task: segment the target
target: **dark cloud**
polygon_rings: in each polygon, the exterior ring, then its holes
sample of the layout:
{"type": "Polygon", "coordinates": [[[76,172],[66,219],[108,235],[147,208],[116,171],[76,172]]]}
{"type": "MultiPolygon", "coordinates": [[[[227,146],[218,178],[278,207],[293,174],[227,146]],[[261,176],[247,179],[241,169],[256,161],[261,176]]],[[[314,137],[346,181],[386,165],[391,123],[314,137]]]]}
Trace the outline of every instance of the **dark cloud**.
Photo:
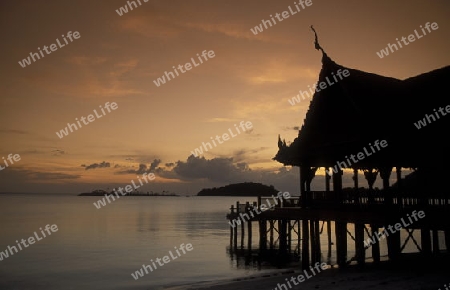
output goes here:
{"type": "Polygon", "coordinates": [[[57,149],[55,150],[50,151],[53,153],[50,155],[56,156],[60,156],[65,154],[65,151],[57,149]]]}
{"type": "MultiPolygon", "coordinates": [[[[203,157],[195,157],[191,154],[185,162],[181,161],[176,162],[176,166],[172,169],[172,173],[175,173],[177,177],[183,180],[192,180],[207,179],[214,182],[240,182],[245,181],[246,177],[243,173],[248,170],[248,166],[244,162],[238,165],[233,162],[233,158],[215,158],[208,160],[203,157]]],[[[167,172],[160,172],[160,174],[164,174],[167,172]]]]}
{"type": "Polygon", "coordinates": [[[159,159],[155,159],[150,165],[149,171],[154,171],[158,166],[161,162],[161,160],[159,159]]]}
{"type": "Polygon", "coordinates": [[[252,170],[247,162],[237,162],[232,158],[219,158],[207,159],[204,157],[195,157],[192,155],[185,161],[177,161],[175,166],[169,170],[160,168],[155,172],[160,176],[167,179],[177,179],[193,183],[204,182],[207,184],[224,185],[232,183],[247,182],[257,182],[269,185],[273,185],[280,190],[288,191],[297,194],[299,185],[299,172],[298,168],[292,168],[282,167],[277,170],[252,170]]]}
{"type": "Polygon", "coordinates": [[[82,165],[80,166],[85,167],[85,170],[101,168],[108,168],[110,167],[110,163],[108,162],[102,161],[104,162],[98,163],[94,163],[87,166],[86,165],[82,165]]]}
{"type": "Polygon", "coordinates": [[[7,129],[0,129],[0,133],[11,134],[17,134],[24,135],[29,134],[29,132],[21,130],[7,129]]]}
{"type": "Polygon", "coordinates": [[[155,172],[158,170],[158,166],[161,162],[161,160],[159,159],[154,159],[148,167],[146,164],[139,164],[139,168],[137,169],[132,169],[124,170],[114,173],[117,174],[142,174],[151,172],[155,172]]]}
{"type": "Polygon", "coordinates": [[[171,162],[172,163],[165,163],[165,166],[170,168],[171,167],[175,166],[175,163],[171,162]]]}
{"type": "Polygon", "coordinates": [[[8,167],[1,171],[0,178],[0,184],[9,183],[15,184],[17,186],[18,184],[25,183],[39,182],[51,180],[53,181],[58,180],[68,180],[79,179],[80,175],[67,174],[63,173],[56,173],[36,171],[28,169],[20,168],[8,167]]]}

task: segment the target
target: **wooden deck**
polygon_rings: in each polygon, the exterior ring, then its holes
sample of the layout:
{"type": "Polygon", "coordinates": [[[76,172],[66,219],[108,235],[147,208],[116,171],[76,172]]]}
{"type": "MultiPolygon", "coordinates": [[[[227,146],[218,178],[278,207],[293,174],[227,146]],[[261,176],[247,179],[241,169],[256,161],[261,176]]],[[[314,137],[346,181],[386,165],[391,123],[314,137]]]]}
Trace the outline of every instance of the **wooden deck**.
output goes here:
{"type": "MultiPolygon", "coordinates": [[[[287,200],[270,197],[258,197],[257,201],[248,202],[244,204],[238,202],[230,207],[230,213],[226,216],[229,221],[241,220],[241,249],[244,245],[245,223],[247,227],[247,245],[251,244],[252,223],[257,222],[259,229],[259,244],[261,249],[274,248],[273,241],[278,240],[278,250],[282,253],[290,250],[295,232],[299,255],[301,251],[303,268],[320,260],[321,252],[319,222],[327,223],[327,234],[331,235],[330,222],[333,221],[335,225],[337,261],[340,266],[348,264],[347,253],[347,235],[350,235],[355,242],[358,263],[365,264],[365,253],[368,248],[364,245],[364,241],[381,233],[378,229],[400,224],[402,230],[406,231],[408,237],[402,242],[400,238],[400,230],[385,238],[389,252],[389,259],[395,259],[399,258],[406,243],[412,238],[420,254],[429,255],[440,253],[443,249],[439,248],[438,232],[442,231],[445,235],[446,252],[450,252],[450,199],[448,195],[439,193],[429,194],[424,198],[420,193],[401,193],[378,191],[373,191],[370,195],[366,192],[341,192],[337,195],[333,192],[317,191],[305,192],[303,198],[293,197],[287,200]],[[421,234],[420,243],[411,237],[414,230],[419,230],[421,234]],[[354,232],[348,230],[348,224],[353,224],[354,232]],[[260,206],[265,204],[269,209],[262,211],[260,206]],[[422,219],[416,216],[422,210],[422,219]]],[[[380,261],[380,241],[370,246],[374,262],[380,261]]],[[[232,227],[230,223],[230,241],[234,240],[234,247],[237,247],[238,226],[232,227]]],[[[329,249],[332,237],[328,236],[329,249]]]]}

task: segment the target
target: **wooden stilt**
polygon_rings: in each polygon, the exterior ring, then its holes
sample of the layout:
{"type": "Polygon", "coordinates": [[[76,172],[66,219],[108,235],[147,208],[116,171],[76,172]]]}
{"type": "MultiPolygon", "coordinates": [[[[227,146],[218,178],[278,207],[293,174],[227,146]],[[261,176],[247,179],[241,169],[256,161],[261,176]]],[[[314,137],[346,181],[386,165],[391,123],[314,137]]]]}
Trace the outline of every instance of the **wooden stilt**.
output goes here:
{"type": "Polygon", "coordinates": [[[274,220],[269,220],[269,224],[270,230],[269,228],[270,234],[270,239],[269,246],[271,250],[273,249],[274,245],[274,220]]]}
{"type": "Polygon", "coordinates": [[[365,256],[364,235],[364,229],[365,225],[357,223],[356,225],[355,223],[355,240],[356,258],[358,265],[363,266],[365,263],[365,256]]]}
{"type": "Polygon", "coordinates": [[[288,228],[287,233],[287,247],[289,254],[291,251],[292,234],[292,231],[295,224],[295,220],[294,222],[293,220],[294,224],[292,225],[290,220],[288,220],[287,223],[288,228]]]}
{"type": "Polygon", "coordinates": [[[233,248],[233,228],[230,224],[230,248],[233,248]]]}
{"type": "Polygon", "coordinates": [[[259,230],[260,244],[259,248],[263,251],[267,249],[267,222],[265,219],[261,219],[260,221],[259,219],[259,230]]]}
{"type": "Polygon", "coordinates": [[[307,269],[308,268],[310,264],[309,253],[309,233],[308,220],[302,220],[302,267],[303,269],[307,269]]]}
{"type": "Polygon", "coordinates": [[[236,225],[233,230],[234,230],[233,239],[234,249],[237,249],[237,240],[238,226],[236,225]]]}
{"type": "Polygon", "coordinates": [[[328,244],[328,248],[327,263],[330,264],[331,264],[332,241],[331,238],[331,220],[327,221],[327,232],[328,244]]]}
{"type": "Polygon", "coordinates": [[[447,253],[449,253],[450,255],[450,229],[446,229],[445,232],[445,241],[447,253]]]}
{"type": "Polygon", "coordinates": [[[315,226],[315,222],[314,220],[310,220],[310,236],[311,254],[311,264],[313,265],[317,262],[316,257],[317,259],[316,248],[316,239],[315,226]]]}
{"type": "Polygon", "coordinates": [[[337,222],[336,220],[335,224],[336,240],[337,258],[337,262],[339,267],[346,267],[347,265],[347,223],[343,222],[337,222]]]}
{"type": "Polygon", "coordinates": [[[401,242],[400,231],[398,231],[394,233],[389,233],[389,236],[387,237],[388,251],[388,256],[390,260],[395,260],[399,258],[401,253],[401,242]]]}
{"type": "Polygon", "coordinates": [[[372,239],[375,239],[375,244],[374,242],[371,246],[372,252],[373,262],[376,263],[380,262],[380,245],[376,233],[378,233],[379,227],[376,225],[371,224],[373,225],[370,226],[371,228],[372,239]]]}
{"type": "Polygon", "coordinates": [[[241,224],[241,250],[244,246],[245,234],[245,221],[242,221],[241,224]]]}
{"type": "Polygon", "coordinates": [[[315,232],[316,236],[315,240],[316,244],[316,262],[321,262],[321,252],[320,235],[320,222],[321,221],[317,220],[315,222],[315,232]]]}
{"type": "Polygon", "coordinates": [[[287,253],[287,220],[286,220],[283,219],[278,221],[279,239],[279,247],[280,253],[284,254],[287,253]]]}
{"type": "Polygon", "coordinates": [[[433,236],[433,254],[438,255],[440,253],[439,244],[438,236],[438,232],[437,230],[433,230],[432,232],[433,236]]]}
{"type": "Polygon", "coordinates": [[[300,245],[302,240],[301,239],[301,229],[300,220],[297,220],[297,252],[300,258],[301,254],[301,245],[300,245]]]}
{"type": "Polygon", "coordinates": [[[421,243],[422,253],[427,256],[431,255],[431,242],[430,229],[428,228],[422,228],[421,231],[421,243]]]}
{"type": "Polygon", "coordinates": [[[248,227],[248,242],[247,247],[250,251],[252,247],[252,222],[250,219],[247,223],[248,227]]]}

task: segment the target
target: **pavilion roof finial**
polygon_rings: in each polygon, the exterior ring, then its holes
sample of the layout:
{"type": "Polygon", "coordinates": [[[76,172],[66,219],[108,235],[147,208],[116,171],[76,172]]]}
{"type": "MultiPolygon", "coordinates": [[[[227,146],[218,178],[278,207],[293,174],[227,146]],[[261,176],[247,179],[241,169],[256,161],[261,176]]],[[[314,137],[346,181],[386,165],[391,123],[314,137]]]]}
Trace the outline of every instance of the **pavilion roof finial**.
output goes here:
{"type": "Polygon", "coordinates": [[[311,27],[311,28],[315,35],[315,49],[320,50],[321,50],[324,55],[326,55],[325,51],[323,49],[320,45],[318,41],[318,37],[316,32],[312,24],[311,27]]]}

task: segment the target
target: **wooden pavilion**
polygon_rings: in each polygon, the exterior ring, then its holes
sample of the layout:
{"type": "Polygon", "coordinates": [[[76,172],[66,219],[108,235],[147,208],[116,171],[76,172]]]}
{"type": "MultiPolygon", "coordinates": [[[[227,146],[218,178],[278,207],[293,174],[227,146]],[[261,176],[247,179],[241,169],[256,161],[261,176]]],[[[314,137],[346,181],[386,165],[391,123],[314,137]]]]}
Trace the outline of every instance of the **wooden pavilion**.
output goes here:
{"type": "MultiPolygon", "coordinates": [[[[442,252],[439,241],[439,231],[445,235],[445,252],[450,252],[450,192],[445,177],[450,171],[448,167],[450,160],[450,142],[447,137],[450,127],[450,103],[446,94],[447,83],[450,79],[450,66],[445,67],[402,80],[348,68],[338,64],[331,59],[318,43],[316,34],[316,48],[322,52],[322,68],[319,75],[318,85],[322,82],[328,83],[325,89],[315,91],[297,138],[289,145],[279,137],[278,144],[279,150],[273,159],[283,164],[300,167],[300,198],[295,204],[283,205],[248,220],[250,240],[251,238],[251,221],[259,221],[260,247],[265,249],[269,233],[272,248],[273,232],[278,232],[280,249],[289,248],[292,230],[297,233],[298,250],[304,267],[321,260],[319,221],[328,221],[328,248],[331,252],[330,221],[335,222],[337,262],[341,267],[347,264],[347,239],[349,234],[355,242],[356,261],[364,265],[367,248],[363,242],[366,237],[373,237],[379,233],[379,228],[394,224],[414,210],[426,211],[426,218],[405,228],[408,236],[402,243],[399,231],[386,238],[389,259],[396,260],[401,254],[408,240],[412,240],[421,254],[428,256],[442,252]],[[325,191],[311,191],[311,183],[320,167],[330,174],[325,174],[325,191]],[[350,190],[343,189],[342,177],[344,173],[353,175],[354,188],[350,190]],[[359,171],[363,172],[367,182],[367,188],[362,190],[358,176],[359,171]],[[374,190],[373,185],[379,175],[382,180],[382,190],[374,190]],[[349,74],[336,82],[337,71],[348,70],[349,74]],[[420,245],[413,237],[414,230],[421,230],[420,245]],[[411,169],[413,173],[402,179],[402,169],[411,169]],[[390,184],[392,171],[396,172],[396,184],[390,184]],[[372,150],[378,144],[385,140],[385,146],[378,150],[372,150]],[[354,237],[348,230],[348,223],[354,224],[354,237]]],[[[226,218],[230,220],[249,210],[249,205],[237,205],[226,218]]],[[[379,242],[370,246],[374,263],[380,260],[379,242]]],[[[238,229],[230,229],[236,238],[238,229]]],[[[242,223],[242,236],[244,232],[244,223],[242,223]]]]}

